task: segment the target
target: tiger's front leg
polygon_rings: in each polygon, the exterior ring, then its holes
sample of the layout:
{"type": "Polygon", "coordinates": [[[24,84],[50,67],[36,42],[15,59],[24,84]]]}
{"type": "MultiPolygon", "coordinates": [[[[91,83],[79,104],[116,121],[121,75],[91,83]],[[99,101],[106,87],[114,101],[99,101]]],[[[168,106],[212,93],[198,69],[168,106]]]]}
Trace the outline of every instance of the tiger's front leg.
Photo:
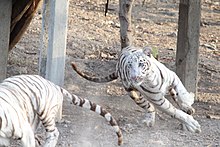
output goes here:
{"type": "Polygon", "coordinates": [[[152,102],[153,103],[162,111],[175,118],[182,122],[184,124],[185,124],[187,130],[189,130],[189,131],[198,133],[201,132],[201,128],[199,123],[190,115],[181,110],[176,108],[163,96],[158,96],[160,97],[155,97],[158,99],[153,98],[152,100],[152,98],[150,99],[152,102]]]}
{"type": "Polygon", "coordinates": [[[32,129],[32,128],[28,122],[24,122],[22,129],[22,133],[21,142],[23,147],[35,147],[35,140],[34,133],[32,129]]]}
{"type": "Polygon", "coordinates": [[[146,110],[145,119],[144,117],[143,123],[147,125],[149,127],[151,127],[155,125],[155,113],[156,115],[155,109],[153,105],[154,104],[152,104],[141,96],[141,94],[136,90],[132,90],[130,91],[129,92],[129,96],[134,100],[136,104],[145,110],[146,110]]]}

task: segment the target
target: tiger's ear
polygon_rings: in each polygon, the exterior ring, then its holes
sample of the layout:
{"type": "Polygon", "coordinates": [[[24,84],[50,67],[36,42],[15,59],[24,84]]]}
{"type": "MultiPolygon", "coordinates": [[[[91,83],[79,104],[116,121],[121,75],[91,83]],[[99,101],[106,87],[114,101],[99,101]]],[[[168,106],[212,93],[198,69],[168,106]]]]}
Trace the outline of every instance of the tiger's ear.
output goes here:
{"type": "Polygon", "coordinates": [[[153,48],[146,46],[148,47],[144,47],[143,49],[143,53],[150,57],[151,57],[152,49],[153,48]]]}

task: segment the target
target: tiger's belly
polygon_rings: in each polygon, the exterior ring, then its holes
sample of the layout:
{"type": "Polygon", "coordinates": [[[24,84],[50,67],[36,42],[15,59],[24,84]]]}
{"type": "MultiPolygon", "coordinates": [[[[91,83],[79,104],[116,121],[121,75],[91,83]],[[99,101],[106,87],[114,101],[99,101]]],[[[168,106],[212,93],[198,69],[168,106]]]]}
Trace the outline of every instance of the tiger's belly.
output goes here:
{"type": "Polygon", "coordinates": [[[164,95],[164,93],[158,89],[155,89],[143,86],[144,85],[139,85],[141,86],[135,86],[135,90],[136,88],[140,93],[144,95],[148,98],[154,98],[158,97],[158,98],[164,95]]]}

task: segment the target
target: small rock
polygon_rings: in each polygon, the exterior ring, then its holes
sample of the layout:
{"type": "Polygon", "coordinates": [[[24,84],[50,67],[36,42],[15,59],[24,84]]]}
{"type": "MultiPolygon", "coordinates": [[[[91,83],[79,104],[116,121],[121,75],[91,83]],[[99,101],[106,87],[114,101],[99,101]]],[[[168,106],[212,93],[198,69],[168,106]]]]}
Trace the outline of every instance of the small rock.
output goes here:
{"type": "Polygon", "coordinates": [[[201,45],[211,50],[216,50],[216,45],[214,44],[205,44],[201,45]]]}
{"type": "Polygon", "coordinates": [[[92,146],[91,142],[84,140],[80,140],[78,144],[79,145],[81,146],[79,147],[92,147],[92,146]]]}
{"type": "Polygon", "coordinates": [[[167,36],[170,37],[177,37],[177,32],[171,32],[173,33],[168,33],[167,36]]]}
{"type": "Polygon", "coordinates": [[[108,54],[101,52],[101,55],[99,55],[103,58],[107,58],[108,56],[108,54]]]}
{"type": "Polygon", "coordinates": [[[149,22],[147,23],[153,22],[149,19],[145,18],[140,18],[137,20],[144,22],[149,22]]]}
{"type": "Polygon", "coordinates": [[[16,44],[18,45],[15,45],[16,48],[24,50],[25,48],[23,46],[16,44]]]}
{"type": "Polygon", "coordinates": [[[167,48],[167,50],[175,51],[174,50],[176,49],[172,48],[167,48]]]}

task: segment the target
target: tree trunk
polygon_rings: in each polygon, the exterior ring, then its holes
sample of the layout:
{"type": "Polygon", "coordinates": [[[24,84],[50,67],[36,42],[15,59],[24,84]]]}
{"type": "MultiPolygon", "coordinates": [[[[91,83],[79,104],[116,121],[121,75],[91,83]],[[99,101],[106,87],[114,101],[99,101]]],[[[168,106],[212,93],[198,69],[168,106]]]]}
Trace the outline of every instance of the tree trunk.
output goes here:
{"type": "Polygon", "coordinates": [[[178,33],[177,43],[176,64],[176,72],[177,74],[180,78],[187,90],[196,94],[197,92],[197,76],[198,66],[199,44],[200,25],[201,9],[201,0],[180,0],[179,8],[179,12],[178,33]]]}
{"type": "Polygon", "coordinates": [[[133,40],[132,39],[131,19],[131,12],[132,8],[133,0],[119,0],[119,12],[120,28],[120,33],[121,45],[121,49],[123,49],[123,48],[128,46],[131,45],[133,40]]]}

